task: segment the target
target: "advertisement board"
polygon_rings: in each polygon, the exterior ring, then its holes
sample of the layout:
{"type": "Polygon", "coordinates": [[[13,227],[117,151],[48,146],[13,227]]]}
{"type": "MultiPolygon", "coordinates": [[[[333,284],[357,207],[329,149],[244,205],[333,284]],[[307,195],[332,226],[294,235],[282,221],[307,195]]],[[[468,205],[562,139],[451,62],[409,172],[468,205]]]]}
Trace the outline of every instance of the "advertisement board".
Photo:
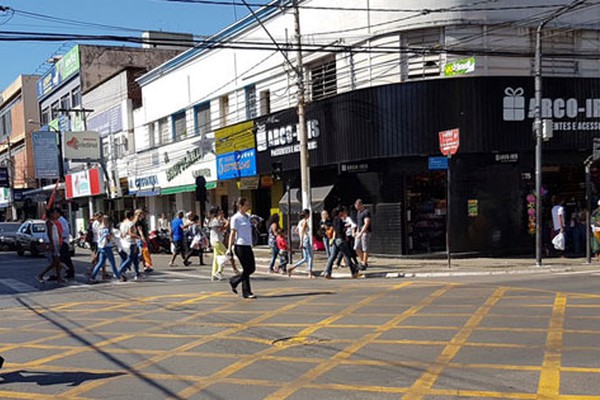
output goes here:
{"type": "Polygon", "coordinates": [[[40,78],[37,83],[37,94],[39,98],[47,94],[74,75],[79,71],[80,65],[79,46],[76,45],[58,60],[47,73],[40,78]]]}
{"type": "Polygon", "coordinates": [[[102,139],[112,133],[117,133],[123,131],[122,106],[119,104],[105,111],[96,114],[87,120],[87,129],[98,132],[102,139]]]}
{"type": "Polygon", "coordinates": [[[35,176],[38,179],[58,179],[60,174],[59,165],[59,151],[56,132],[50,131],[40,131],[32,133],[32,141],[34,154],[35,176]]]}
{"type": "Polygon", "coordinates": [[[257,175],[256,160],[256,149],[249,149],[247,150],[234,152],[217,156],[217,175],[219,180],[226,180],[247,177],[251,177],[257,175]]]}
{"type": "Polygon", "coordinates": [[[63,154],[65,159],[76,160],[96,160],[100,159],[100,138],[98,132],[90,131],[83,131],[81,132],[64,132],[64,146],[63,154]]]}
{"type": "Polygon", "coordinates": [[[5,208],[9,206],[10,204],[10,190],[11,189],[7,188],[0,187],[0,208],[5,208]]]}
{"type": "Polygon", "coordinates": [[[65,177],[66,199],[99,195],[104,193],[104,182],[101,175],[101,171],[97,168],[82,171],[72,174],[70,174],[65,177]]]}
{"type": "Polygon", "coordinates": [[[249,121],[220,129],[215,131],[215,146],[216,154],[219,155],[250,149],[255,147],[254,126],[254,121],[249,121]]]}

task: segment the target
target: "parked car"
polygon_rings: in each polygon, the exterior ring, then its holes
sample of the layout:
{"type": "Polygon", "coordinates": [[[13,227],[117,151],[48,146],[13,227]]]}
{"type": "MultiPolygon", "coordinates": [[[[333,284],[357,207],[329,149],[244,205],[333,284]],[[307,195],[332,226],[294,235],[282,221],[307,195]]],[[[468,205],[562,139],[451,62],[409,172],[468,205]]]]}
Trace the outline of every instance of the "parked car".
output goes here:
{"type": "Polygon", "coordinates": [[[15,250],[16,246],[16,235],[17,231],[22,224],[18,222],[6,222],[4,223],[0,223],[0,250],[15,250]]]}
{"type": "MultiPolygon", "coordinates": [[[[38,255],[44,252],[46,248],[45,242],[44,244],[46,228],[45,221],[41,220],[28,220],[21,225],[17,231],[16,236],[16,251],[19,256],[23,256],[27,250],[29,252],[34,256],[38,255]]],[[[74,240],[70,239],[69,243],[70,253],[72,257],[75,253],[74,240]]]]}

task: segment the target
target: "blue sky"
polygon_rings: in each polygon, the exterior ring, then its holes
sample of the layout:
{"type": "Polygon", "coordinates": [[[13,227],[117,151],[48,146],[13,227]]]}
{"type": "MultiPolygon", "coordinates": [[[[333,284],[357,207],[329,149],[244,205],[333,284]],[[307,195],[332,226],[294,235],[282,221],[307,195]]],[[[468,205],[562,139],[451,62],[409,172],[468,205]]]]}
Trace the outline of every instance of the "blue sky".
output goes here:
{"type": "MultiPolygon", "coordinates": [[[[21,11],[86,22],[145,30],[155,30],[185,32],[200,35],[210,35],[229,25],[247,14],[247,8],[233,6],[192,4],[169,2],[162,0],[0,0],[0,6],[7,6],[16,10],[12,18],[4,13],[0,14],[0,31],[24,31],[57,33],[102,34],[133,36],[139,36],[138,32],[131,32],[90,27],[80,27],[64,23],[51,22],[22,15],[21,11]]],[[[12,42],[0,41],[0,52],[3,56],[0,65],[0,93],[21,74],[33,74],[49,58],[58,51],[70,48],[75,42],[12,42]]]]}

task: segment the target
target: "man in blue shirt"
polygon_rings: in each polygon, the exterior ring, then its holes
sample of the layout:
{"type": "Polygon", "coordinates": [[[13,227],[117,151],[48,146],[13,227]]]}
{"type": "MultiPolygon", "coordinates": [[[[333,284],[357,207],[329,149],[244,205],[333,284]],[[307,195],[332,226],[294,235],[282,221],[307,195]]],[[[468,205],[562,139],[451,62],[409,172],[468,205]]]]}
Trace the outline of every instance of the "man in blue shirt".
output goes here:
{"type": "Polygon", "coordinates": [[[169,264],[170,268],[171,267],[175,266],[174,262],[178,254],[182,257],[186,266],[191,263],[185,260],[184,235],[184,230],[186,226],[183,221],[184,212],[180,210],[177,213],[175,217],[171,223],[171,237],[173,245],[172,248],[173,252],[171,260],[169,264]]]}

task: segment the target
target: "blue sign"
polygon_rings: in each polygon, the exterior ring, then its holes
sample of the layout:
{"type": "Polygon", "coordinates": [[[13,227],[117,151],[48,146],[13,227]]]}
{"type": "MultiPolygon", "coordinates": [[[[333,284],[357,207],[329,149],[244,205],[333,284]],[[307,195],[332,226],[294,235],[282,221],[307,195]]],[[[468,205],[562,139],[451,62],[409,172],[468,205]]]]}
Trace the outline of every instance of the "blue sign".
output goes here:
{"type": "Polygon", "coordinates": [[[101,139],[112,133],[122,132],[123,128],[121,106],[120,104],[113,107],[92,117],[87,120],[87,130],[99,132],[101,139]]]}
{"type": "Polygon", "coordinates": [[[35,177],[38,179],[55,179],[59,178],[59,150],[57,140],[57,133],[52,131],[40,131],[32,133],[32,139],[34,156],[35,172],[35,177]]]}
{"type": "Polygon", "coordinates": [[[448,168],[448,158],[446,157],[429,157],[429,170],[447,170],[448,168]]]}
{"type": "Polygon", "coordinates": [[[224,180],[255,176],[257,175],[256,160],[256,150],[254,148],[246,150],[233,152],[217,156],[217,174],[218,180],[224,180]]]}

